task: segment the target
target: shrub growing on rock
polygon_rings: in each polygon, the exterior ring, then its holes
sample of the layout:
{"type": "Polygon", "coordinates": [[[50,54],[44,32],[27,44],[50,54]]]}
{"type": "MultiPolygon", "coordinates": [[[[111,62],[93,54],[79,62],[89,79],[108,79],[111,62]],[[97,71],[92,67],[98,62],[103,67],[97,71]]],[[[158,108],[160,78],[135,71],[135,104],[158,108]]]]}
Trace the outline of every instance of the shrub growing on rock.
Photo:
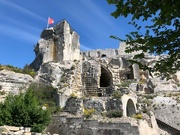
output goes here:
{"type": "Polygon", "coordinates": [[[134,118],[138,119],[142,119],[143,118],[142,114],[137,114],[133,116],[134,118]]]}
{"type": "Polygon", "coordinates": [[[122,117],[123,114],[121,110],[110,110],[112,111],[108,111],[106,114],[107,117],[112,118],[122,117]]]}
{"type": "Polygon", "coordinates": [[[94,107],[93,109],[85,109],[83,113],[83,116],[86,118],[90,118],[95,111],[94,107]]]}
{"type": "Polygon", "coordinates": [[[123,96],[122,95],[121,91],[115,91],[112,93],[112,97],[115,99],[119,99],[123,96]]]}
{"type": "Polygon", "coordinates": [[[77,98],[76,94],[73,92],[70,94],[71,99],[72,98],[77,98]]]}
{"type": "Polygon", "coordinates": [[[31,89],[35,95],[38,99],[40,103],[41,106],[45,106],[50,110],[52,114],[57,112],[58,114],[59,110],[58,112],[59,108],[56,105],[56,96],[57,90],[51,86],[41,85],[43,84],[39,84],[33,83],[35,84],[31,84],[29,87],[30,91],[31,89]]]}

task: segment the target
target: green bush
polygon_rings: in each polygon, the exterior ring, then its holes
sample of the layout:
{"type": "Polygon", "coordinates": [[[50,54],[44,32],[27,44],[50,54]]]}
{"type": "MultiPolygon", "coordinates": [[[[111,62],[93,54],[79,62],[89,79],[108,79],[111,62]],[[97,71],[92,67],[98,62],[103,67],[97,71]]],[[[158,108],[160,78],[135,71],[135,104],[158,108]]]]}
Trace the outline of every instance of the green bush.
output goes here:
{"type": "Polygon", "coordinates": [[[19,95],[8,95],[4,102],[5,103],[0,103],[0,125],[20,126],[27,127],[31,127],[33,133],[34,132],[42,132],[45,128],[50,122],[51,116],[49,111],[47,110],[43,110],[42,107],[38,101],[37,97],[35,95],[32,90],[28,90],[26,93],[22,93],[19,95]]]}
{"type": "Polygon", "coordinates": [[[122,93],[119,91],[115,91],[112,93],[112,97],[116,99],[120,99],[122,97],[122,93]]]}
{"type": "Polygon", "coordinates": [[[85,109],[83,113],[83,116],[86,118],[90,118],[95,111],[95,109],[93,108],[91,109],[85,109]]]}
{"type": "Polygon", "coordinates": [[[112,118],[122,117],[123,113],[122,110],[110,110],[112,111],[108,111],[106,114],[107,117],[112,118]]]}
{"type": "Polygon", "coordinates": [[[130,84],[134,82],[134,80],[125,80],[121,82],[120,87],[129,87],[130,84]]]}
{"type": "Polygon", "coordinates": [[[154,95],[148,94],[143,96],[147,99],[152,99],[156,96],[154,95]]]}
{"type": "Polygon", "coordinates": [[[34,83],[35,84],[31,84],[29,87],[29,89],[33,91],[33,92],[39,100],[40,105],[42,106],[46,106],[47,108],[48,109],[49,109],[52,114],[56,112],[57,112],[58,108],[56,105],[56,102],[55,97],[57,92],[56,89],[50,86],[43,85],[34,83]]]}

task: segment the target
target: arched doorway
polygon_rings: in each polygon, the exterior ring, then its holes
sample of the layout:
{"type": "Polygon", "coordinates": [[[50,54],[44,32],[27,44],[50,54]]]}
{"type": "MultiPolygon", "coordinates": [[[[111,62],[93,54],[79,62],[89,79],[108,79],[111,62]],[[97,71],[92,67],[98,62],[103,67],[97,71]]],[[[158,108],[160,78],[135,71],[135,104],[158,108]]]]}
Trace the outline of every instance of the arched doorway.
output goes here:
{"type": "Polygon", "coordinates": [[[135,114],[136,114],[135,106],[132,100],[130,98],[127,102],[126,110],[127,114],[127,116],[131,116],[135,114]]]}
{"type": "Polygon", "coordinates": [[[105,67],[101,66],[101,70],[100,83],[100,87],[107,87],[112,86],[112,76],[109,70],[104,68],[105,67]]]}

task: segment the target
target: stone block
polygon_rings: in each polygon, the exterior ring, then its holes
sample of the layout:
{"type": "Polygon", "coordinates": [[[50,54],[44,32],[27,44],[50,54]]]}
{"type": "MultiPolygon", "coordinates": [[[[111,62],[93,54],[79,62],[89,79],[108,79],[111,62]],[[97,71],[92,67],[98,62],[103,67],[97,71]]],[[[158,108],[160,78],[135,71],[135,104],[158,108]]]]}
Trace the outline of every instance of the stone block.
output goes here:
{"type": "Polygon", "coordinates": [[[31,131],[31,128],[30,127],[25,127],[24,129],[26,133],[27,131],[27,133],[31,131]]]}
{"type": "Polygon", "coordinates": [[[31,135],[31,132],[26,132],[24,133],[22,134],[24,135],[31,135]]]}

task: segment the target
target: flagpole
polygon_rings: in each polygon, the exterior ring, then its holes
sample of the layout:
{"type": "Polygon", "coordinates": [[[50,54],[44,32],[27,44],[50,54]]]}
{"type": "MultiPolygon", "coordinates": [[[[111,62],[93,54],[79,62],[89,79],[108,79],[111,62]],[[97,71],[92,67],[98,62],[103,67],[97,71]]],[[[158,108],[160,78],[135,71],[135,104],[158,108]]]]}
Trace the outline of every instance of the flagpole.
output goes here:
{"type": "Polygon", "coordinates": [[[48,16],[47,27],[48,29],[49,23],[49,18],[48,16]]]}

